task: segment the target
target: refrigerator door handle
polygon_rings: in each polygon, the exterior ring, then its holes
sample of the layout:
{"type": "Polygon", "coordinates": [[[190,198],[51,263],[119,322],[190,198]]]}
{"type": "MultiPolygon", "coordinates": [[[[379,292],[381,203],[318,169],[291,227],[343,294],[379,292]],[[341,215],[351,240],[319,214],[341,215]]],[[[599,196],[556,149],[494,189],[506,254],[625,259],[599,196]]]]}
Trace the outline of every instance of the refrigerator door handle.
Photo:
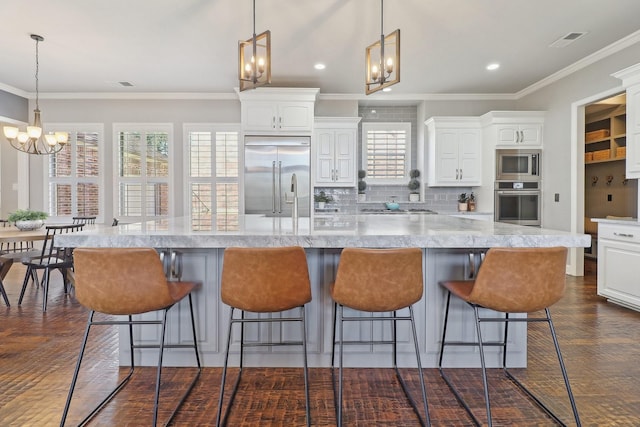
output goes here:
{"type": "Polygon", "coordinates": [[[282,213],[282,199],[281,201],[282,195],[282,161],[279,161],[278,180],[278,192],[277,196],[278,206],[278,213],[282,213]]]}
{"type": "Polygon", "coordinates": [[[275,171],[276,167],[276,163],[274,160],[272,163],[272,213],[276,213],[276,204],[275,200],[276,200],[275,196],[276,188],[276,175],[275,171]]]}

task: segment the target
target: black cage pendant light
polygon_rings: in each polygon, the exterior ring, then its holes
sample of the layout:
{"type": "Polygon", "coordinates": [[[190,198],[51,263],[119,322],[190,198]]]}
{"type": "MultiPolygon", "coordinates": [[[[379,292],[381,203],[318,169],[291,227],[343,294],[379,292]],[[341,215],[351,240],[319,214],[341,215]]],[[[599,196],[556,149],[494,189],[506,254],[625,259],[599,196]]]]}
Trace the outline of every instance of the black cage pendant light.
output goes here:
{"type": "Polygon", "coordinates": [[[380,39],[366,48],[366,94],[368,95],[400,82],[400,30],[398,29],[386,36],[384,34],[384,0],[381,0],[381,32],[380,39]]]}
{"type": "Polygon", "coordinates": [[[46,155],[57,153],[65,146],[68,141],[68,132],[56,132],[44,133],[41,121],[39,105],[39,57],[38,44],[44,40],[42,36],[35,34],[29,35],[36,43],[36,70],[35,74],[36,102],[36,107],[34,111],[34,119],[32,124],[26,127],[26,131],[20,131],[19,127],[11,126],[4,126],[3,131],[4,135],[14,148],[27,154],[46,155]]]}
{"type": "Polygon", "coordinates": [[[242,91],[249,89],[256,88],[271,83],[271,50],[270,31],[268,30],[256,36],[255,25],[255,0],[253,0],[253,37],[245,41],[239,41],[239,90],[242,91]]]}

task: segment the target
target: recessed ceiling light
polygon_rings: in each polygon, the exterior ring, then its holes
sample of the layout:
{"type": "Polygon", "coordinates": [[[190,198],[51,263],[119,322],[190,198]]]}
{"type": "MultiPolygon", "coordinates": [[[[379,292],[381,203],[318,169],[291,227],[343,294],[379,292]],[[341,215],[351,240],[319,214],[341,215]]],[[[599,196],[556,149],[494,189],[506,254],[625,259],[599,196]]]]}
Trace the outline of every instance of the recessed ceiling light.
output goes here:
{"type": "Polygon", "coordinates": [[[491,63],[486,66],[486,69],[490,71],[497,70],[499,67],[500,69],[500,64],[498,63],[491,63]]]}
{"type": "Polygon", "coordinates": [[[388,92],[392,91],[392,89],[388,87],[387,88],[383,88],[382,91],[384,92],[388,92]]]}
{"type": "Polygon", "coordinates": [[[322,70],[326,68],[325,64],[321,63],[316,63],[314,66],[315,69],[318,70],[322,70]]]}

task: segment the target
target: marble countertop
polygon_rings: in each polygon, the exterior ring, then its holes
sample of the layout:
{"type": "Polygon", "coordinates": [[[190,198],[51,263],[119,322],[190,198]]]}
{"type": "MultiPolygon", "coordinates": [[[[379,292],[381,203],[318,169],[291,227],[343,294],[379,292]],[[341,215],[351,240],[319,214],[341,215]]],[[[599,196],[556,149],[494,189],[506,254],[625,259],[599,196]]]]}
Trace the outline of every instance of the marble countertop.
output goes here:
{"type": "Polygon", "coordinates": [[[640,226],[640,223],[637,218],[623,217],[610,217],[608,218],[591,218],[591,221],[594,222],[606,224],[631,225],[629,226],[640,226]]]}
{"type": "Polygon", "coordinates": [[[123,225],[116,227],[96,226],[81,232],[56,236],[55,242],[56,246],[77,247],[139,247],[146,246],[158,248],[223,248],[233,246],[280,246],[297,245],[308,248],[382,247],[462,248],[515,247],[546,247],[550,246],[587,247],[591,244],[589,235],[502,223],[488,222],[443,215],[408,213],[389,215],[326,215],[315,218],[301,218],[295,223],[289,218],[277,218],[258,215],[240,215],[238,219],[225,221],[221,218],[213,218],[212,226],[197,229],[191,226],[189,217],[183,217],[123,225]]]}

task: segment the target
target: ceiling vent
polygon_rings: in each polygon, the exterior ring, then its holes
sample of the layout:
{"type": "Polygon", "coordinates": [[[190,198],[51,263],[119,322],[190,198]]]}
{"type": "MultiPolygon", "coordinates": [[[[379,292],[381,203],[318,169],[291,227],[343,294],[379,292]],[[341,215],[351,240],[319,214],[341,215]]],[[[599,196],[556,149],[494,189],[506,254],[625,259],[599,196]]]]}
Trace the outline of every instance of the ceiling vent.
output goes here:
{"type": "Polygon", "coordinates": [[[572,43],[586,34],[588,33],[584,32],[571,32],[557,40],[552,43],[549,47],[562,48],[563,48],[572,43]]]}
{"type": "Polygon", "coordinates": [[[121,86],[126,87],[132,87],[133,85],[133,84],[127,81],[122,81],[118,82],[121,86]]]}

